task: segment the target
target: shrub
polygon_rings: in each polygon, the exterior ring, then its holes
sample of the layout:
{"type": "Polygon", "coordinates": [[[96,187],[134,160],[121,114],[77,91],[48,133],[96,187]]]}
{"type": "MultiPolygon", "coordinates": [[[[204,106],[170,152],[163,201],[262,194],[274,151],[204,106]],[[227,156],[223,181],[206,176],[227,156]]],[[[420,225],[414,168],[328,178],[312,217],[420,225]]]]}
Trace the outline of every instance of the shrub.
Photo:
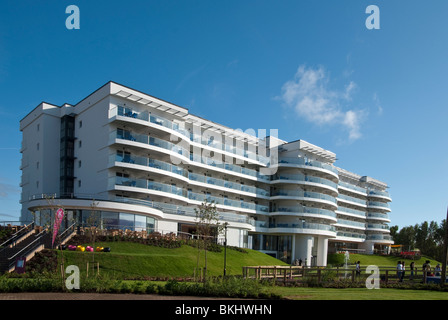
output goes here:
{"type": "Polygon", "coordinates": [[[329,264],[339,266],[343,266],[345,262],[345,255],[341,253],[337,254],[337,253],[335,254],[328,254],[327,259],[327,264],[329,264]]]}
{"type": "Polygon", "coordinates": [[[262,283],[256,280],[249,279],[245,279],[238,277],[227,277],[221,278],[213,278],[203,283],[195,283],[179,282],[175,280],[169,280],[163,287],[159,288],[159,293],[169,295],[179,295],[204,296],[234,298],[268,298],[272,299],[279,298],[277,295],[270,293],[264,288],[262,283]]]}

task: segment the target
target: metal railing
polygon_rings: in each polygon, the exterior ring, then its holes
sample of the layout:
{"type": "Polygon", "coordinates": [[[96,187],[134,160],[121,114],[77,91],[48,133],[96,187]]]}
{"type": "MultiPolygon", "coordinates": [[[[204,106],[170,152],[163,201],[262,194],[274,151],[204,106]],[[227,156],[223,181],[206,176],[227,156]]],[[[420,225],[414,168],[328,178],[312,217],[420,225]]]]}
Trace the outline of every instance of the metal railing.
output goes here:
{"type": "Polygon", "coordinates": [[[25,226],[12,235],[11,237],[1,244],[0,245],[0,252],[1,252],[5,249],[11,245],[15,246],[15,244],[21,240],[24,236],[34,229],[34,227],[35,223],[33,222],[30,224],[25,226]]]}

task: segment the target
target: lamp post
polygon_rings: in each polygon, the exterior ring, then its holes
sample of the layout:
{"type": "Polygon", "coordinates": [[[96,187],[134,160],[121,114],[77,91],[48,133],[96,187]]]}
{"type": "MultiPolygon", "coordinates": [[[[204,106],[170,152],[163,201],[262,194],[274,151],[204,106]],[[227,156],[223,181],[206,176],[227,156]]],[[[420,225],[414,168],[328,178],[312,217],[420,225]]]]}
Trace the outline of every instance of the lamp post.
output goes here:
{"type": "Polygon", "coordinates": [[[228,224],[226,221],[224,224],[225,235],[224,248],[224,272],[223,274],[225,278],[226,275],[226,256],[227,240],[227,228],[228,224]]]}

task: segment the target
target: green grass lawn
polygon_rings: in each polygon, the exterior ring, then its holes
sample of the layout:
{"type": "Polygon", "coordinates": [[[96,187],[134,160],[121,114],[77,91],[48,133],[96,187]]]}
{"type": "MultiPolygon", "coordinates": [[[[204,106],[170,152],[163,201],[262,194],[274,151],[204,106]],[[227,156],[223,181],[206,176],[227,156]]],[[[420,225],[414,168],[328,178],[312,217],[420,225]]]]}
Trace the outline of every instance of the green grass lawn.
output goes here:
{"type": "MultiPolygon", "coordinates": [[[[109,275],[114,278],[129,278],[134,277],[138,278],[149,277],[192,277],[197,264],[198,249],[185,245],[179,248],[171,249],[129,242],[99,242],[94,246],[110,247],[112,252],[95,252],[93,257],[93,252],[63,251],[65,265],[77,265],[82,273],[86,270],[87,262],[92,262],[93,258],[95,262],[99,262],[100,269],[100,273],[109,275]]],[[[258,251],[246,249],[247,253],[244,253],[227,248],[227,275],[242,275],[242,267],[253,265],[285,265],[281,261],[258,251]]],[[[211,252],[207,252],[208,268],[208,274],[212,276],[222,275],[224,266],[224,249],[221,253],[211,252]]],[[[199,268],[204,267],[204,251],[200,249],[199,268]]]]}
{"type": "Polygon", "coordinates": [[[388,288],[372,289],[371,290],[364,288],[346,288],[342,289],[330,288],[315,288],[293,287],[284,287],[276,286],[269,289],[274,293],[282,296],[285,298],[295,300],[448,300],[448,292],[444,292],[425,290],[395,289],[388,288]]]}

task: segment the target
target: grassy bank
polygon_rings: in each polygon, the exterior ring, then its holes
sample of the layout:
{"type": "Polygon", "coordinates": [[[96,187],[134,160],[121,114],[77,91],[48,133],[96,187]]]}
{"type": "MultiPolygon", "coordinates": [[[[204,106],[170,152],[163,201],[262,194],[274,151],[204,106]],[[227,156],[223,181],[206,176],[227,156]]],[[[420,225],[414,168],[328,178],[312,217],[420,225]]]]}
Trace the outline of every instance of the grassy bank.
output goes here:
{"type": "MultiPolygon", "coordinates": [[[[136,243],[130,242],[98,242],[96,246],[111,248],[111,252],[82,252],[63,250],[65,265],[77,265],[84,274],[88,261],[91,266],[92,262],[99,263],[100,274],[106,274],[111,277],[120,279],[129,278],[162,277],[192,277],[197,264],[198,250],[195,248],[187,245],[183,245],[178,248],[164,248],[136,243]]],[[[242,266],[255,265],[279,265],[284,264],[279,260],[257,251],[245,249],[243,252],[228,248],[226,261],[227,269],[227,275],[242,275],[242,266]]],[[[221,252],[207,252],[208,268],[208,274],[211,276],[218,276],[223,274],[224,262],[224,250],[221,252]]],[[[202,249],[199,252],[199,267],[204,267],[204,253],[202,249]]]]}

